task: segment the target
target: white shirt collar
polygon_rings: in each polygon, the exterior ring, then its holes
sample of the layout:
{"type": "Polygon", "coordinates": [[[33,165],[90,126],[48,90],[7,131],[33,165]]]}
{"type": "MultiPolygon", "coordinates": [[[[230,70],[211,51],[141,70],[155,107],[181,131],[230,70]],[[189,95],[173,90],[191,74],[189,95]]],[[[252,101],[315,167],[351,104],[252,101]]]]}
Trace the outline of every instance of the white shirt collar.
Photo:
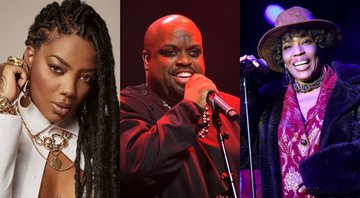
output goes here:
{"type": "MultiPolygon", "coordinates": [[[[26,126],[30,131],[29,131],[33,136],[42,132],[42,135],[49,136],[54,133],[60,133],[65,130],[73,134],[73,137],[69,141],[69,145],[61,151],[72,161],[74,161],[76,156],[76,152],[77,138],[79,131],[79,124],[76,115],[70,116],[59,122],[53,124],[46,119],[35,105],[31,102],[28,107],[22,107],[19,103],[18,105],[19,111],[24,122],[25,122],[26,126]]],[[[81,153],[80,164],[80,168],[84,170],[84,160],[83,153],[81,153]]],[[[39,151],[42,152],[45,157],[49,152],[43,147],[38,147],[39,151]]]]}

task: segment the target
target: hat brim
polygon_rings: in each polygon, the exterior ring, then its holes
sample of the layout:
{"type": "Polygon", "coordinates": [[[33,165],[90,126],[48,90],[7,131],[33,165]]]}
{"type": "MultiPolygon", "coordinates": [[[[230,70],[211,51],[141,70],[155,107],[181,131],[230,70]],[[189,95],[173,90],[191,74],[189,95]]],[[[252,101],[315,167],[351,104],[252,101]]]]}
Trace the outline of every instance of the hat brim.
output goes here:
{"type": "Polygon", "coordinates": [[[310,20],[303,22],[292,24],[276,27],[268,31],[263,35],[258,44],[257,51],[260,58],[264,59],[267,63],[269,68],[275,71],[280,72],[284,72],[284,66],[282,65],[278,65],[275,61],[272,56],[272,52],[271,48],[273,47],[280,36],[288,30],[292,28],[302,28],[300,27],[310,28],[325,29],[329,31],[333,31],[337,34],[337,38],[339,42],[341,39],[341,32],[338,26],[334,23],[330,21],[326,20],[318,19],[313,19],[315,20],[310,20]]]}

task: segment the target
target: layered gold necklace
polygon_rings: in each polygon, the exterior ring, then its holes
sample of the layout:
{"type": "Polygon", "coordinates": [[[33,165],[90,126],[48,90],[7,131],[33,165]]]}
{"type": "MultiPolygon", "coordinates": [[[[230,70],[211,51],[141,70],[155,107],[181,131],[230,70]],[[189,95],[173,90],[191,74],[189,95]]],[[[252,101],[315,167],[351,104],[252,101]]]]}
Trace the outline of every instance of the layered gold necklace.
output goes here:
{"type": "Polygon", "coordinates": [[[33,144],[37,151],[50,167],[58,171],[65,171],[71,168],[74,164],[75,163],[71,163],[68,167],[62,168],[62,162],[59,156],[62,150],[68,146],[68,143],[72,136],[71,132],[64,131],[63,130],[61,134],[55,133],[48,137],[47,136],[43,137],[42,138],[41,133],[40,133],[33,135],[25,122],[19,110],[17,109],[25,128],[33,144]],[[37,146],[41,146],[48,150],[49,154],[53,156],[50,162],[48,160],[40,151],[37,146]]]}

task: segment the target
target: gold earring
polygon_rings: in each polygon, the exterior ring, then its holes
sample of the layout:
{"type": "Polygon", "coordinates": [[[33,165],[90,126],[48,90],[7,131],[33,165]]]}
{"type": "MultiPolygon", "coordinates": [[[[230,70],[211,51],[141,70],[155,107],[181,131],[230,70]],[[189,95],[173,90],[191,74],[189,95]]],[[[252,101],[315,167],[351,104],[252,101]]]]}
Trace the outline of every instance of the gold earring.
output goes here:
{"type": "Polygon", "coordinates": [[[24,94],[20,99],[20,105],[23,107],[28,107],[30,104],[31,98],[30,100],[29,93],[30,88],[28,84],[29,81],[27,81],[24,86],[25,88],[24,94]]]}

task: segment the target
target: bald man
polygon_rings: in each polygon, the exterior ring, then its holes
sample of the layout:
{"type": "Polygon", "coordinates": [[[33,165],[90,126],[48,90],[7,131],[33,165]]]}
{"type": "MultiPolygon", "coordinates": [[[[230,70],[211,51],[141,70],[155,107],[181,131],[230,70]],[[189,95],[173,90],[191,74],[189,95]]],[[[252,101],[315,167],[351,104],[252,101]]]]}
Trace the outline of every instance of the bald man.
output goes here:
{"type": "MultiPolygon", "coordinates": [[[[226,172],[225,165],[217,137],[217,131],[212,122],[212,110],[207,104],[206,98],[210,92],[215,92],[223,97],[226,102],[239,110],[239,99],[234,96],[218,91],[214,83],[205,76],[205,68],[201,33],[195,23],[185,16],[177,15],[168,15],[157,20],[149,26],[144,37],[144,47],[142,55],[146,77],[146,83],[140,85],[127,87],[121,91],[120,99],[121,103],[120,122],[121,126],[120,139],[120,157],[122,196],[126,197],[201,198],[231,195],[232,188],[227,178],[222,177],[226,172]]],[[[229,133],[229,137],[225,142],[234,181],[236,187],[240,158],[239,125],[238,121],[230,121],[224,115],[220,114],[221,130],[229,133]]]]}

